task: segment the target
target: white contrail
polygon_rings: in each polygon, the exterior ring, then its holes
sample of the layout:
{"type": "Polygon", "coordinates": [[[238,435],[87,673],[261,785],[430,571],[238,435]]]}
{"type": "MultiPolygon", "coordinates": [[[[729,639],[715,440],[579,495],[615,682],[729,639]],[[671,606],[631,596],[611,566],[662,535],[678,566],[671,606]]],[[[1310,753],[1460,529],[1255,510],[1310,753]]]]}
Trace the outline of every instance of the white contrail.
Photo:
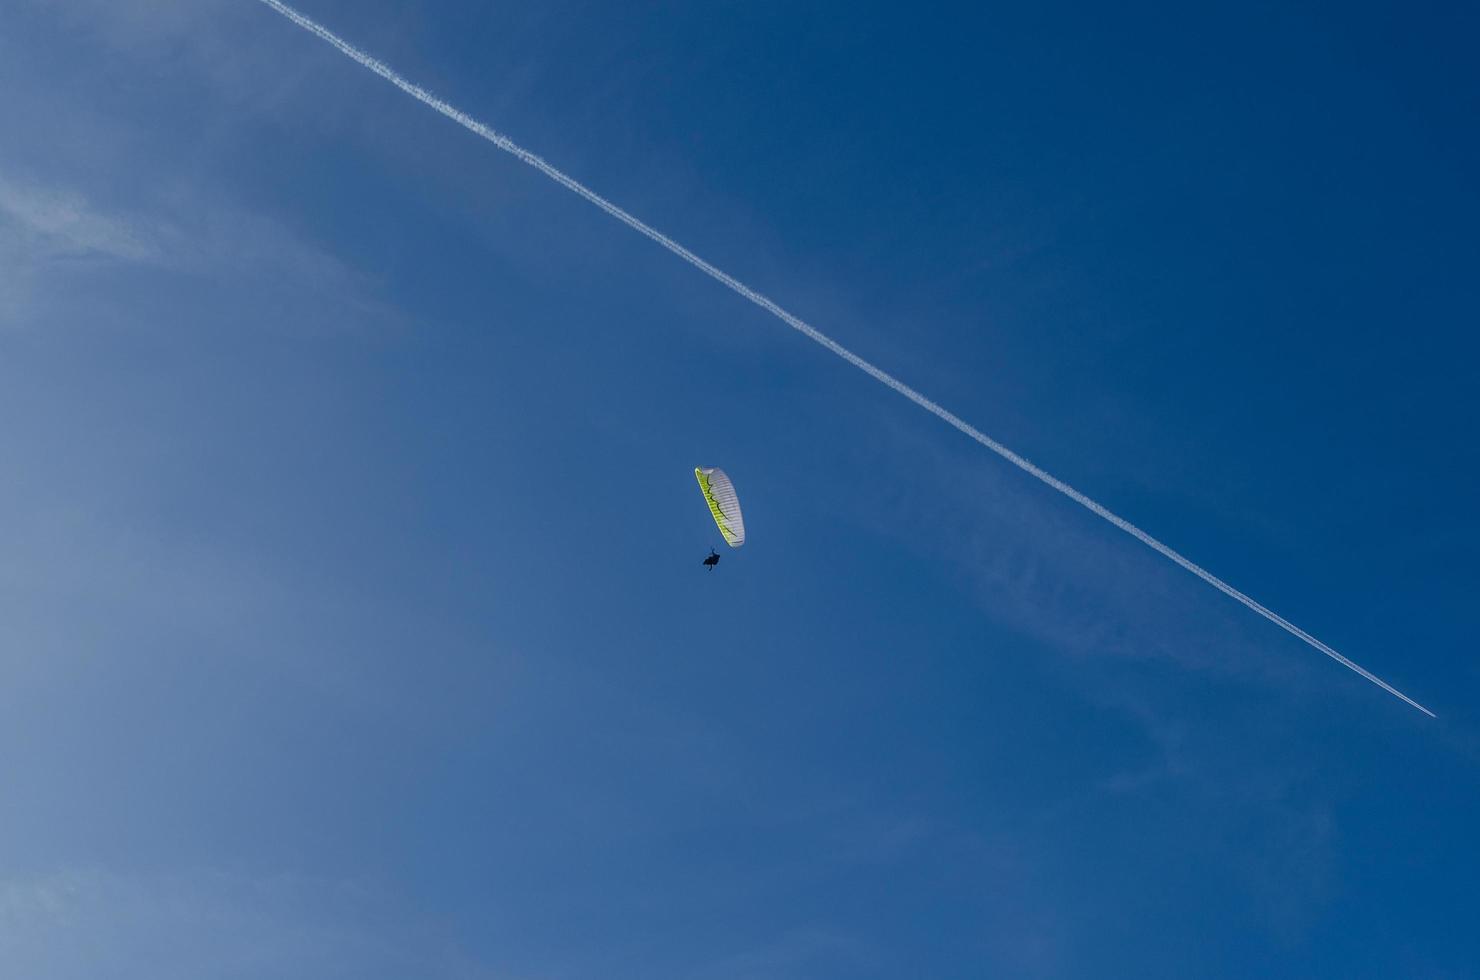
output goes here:
{"type": "Polygon", "coordinates": [[[1430,717],[1434,713],[1318,639],[1225,582],[1129,522],[1001,444],[930,399],[859,356],[724,271],[716,267],[496,131],[440,99],[279,0],[259,1],[411,96],[532,167],[771,314],[805,336],[934,415],[998,455],[1135,538],[1215,588],[1430,717]]]}

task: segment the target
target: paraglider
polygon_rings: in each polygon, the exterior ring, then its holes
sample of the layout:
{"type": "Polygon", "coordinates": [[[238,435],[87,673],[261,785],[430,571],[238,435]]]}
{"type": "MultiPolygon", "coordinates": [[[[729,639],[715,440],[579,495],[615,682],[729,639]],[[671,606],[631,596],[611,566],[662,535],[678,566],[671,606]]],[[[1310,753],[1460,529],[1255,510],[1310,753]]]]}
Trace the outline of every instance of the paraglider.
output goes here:
{"type": "MultiPolygon", "coordinates": [[[[746,535],[743,518],[737,496],[732,483],[723,470],[711,467],[695,467],[695,475],[715,523],[728,545],[733,548],[738,548],[744,544],[746,535]]],[[[708,571],[713,569],[721,557],[711,549],[710,556],[703,561],[708,571]]]]}

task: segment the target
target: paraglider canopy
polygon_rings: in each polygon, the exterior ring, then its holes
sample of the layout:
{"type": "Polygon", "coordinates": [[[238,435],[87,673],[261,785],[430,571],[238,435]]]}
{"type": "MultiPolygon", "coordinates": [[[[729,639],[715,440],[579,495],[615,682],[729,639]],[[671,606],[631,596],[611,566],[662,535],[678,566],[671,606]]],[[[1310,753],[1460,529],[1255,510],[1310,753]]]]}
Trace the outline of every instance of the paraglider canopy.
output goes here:
{"type": "Polygon", "coordinates": [[[740,505],[732,483],[723,470],[710,467],[695,467],[695,475],[714,520],[725,541],[735,549],[744,544],[746,535],[740,505]]]}

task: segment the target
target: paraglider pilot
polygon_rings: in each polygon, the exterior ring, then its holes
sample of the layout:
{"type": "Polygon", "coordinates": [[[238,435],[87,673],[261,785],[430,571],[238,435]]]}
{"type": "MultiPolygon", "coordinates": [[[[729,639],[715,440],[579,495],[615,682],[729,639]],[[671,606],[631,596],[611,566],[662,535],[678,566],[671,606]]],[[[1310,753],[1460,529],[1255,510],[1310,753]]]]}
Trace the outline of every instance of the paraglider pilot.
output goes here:
{"type": "Polygon", "coordinates": [[[722,557],[711,549],[710,555],[705,559],[703,560],[703,564],[711,571],[722,557]]]}

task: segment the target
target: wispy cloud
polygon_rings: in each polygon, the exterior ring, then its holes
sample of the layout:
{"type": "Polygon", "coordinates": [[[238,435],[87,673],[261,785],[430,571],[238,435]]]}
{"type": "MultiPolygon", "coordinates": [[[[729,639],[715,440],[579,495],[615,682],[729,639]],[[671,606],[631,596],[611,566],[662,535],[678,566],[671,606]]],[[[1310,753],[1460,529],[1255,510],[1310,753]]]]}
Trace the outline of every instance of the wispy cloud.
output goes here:
{"type": "Polygon", "coordinates": [[[71,255],[96,255],[125,261],[146,262],[159,260],[163,253],[152,232],[135,221],[103,213],[78,192],[21,183],[0,174],[0,236],[0,246],[16,252],[24,250],[37,259],[71,255]]]}
{"type": "Polygon", "coordinates": [[[129,281],[108,278],[114,271],[127,270],[175,279],[182,304],[202,289],[220,294],[213,304],[222,314],[238,316],[260,306],[264,323],[309,325],[316,332],[395,320],[394,312],[376,297],[376,285],[329,250],[306,239],[281,220],[234,205],[214,191],[183,182],[154,195],[137,198],[126,207],[101,203],[81,187],[14,176],[0,169],[0,325],[22,326],[46,319],[52,310],[68,310],[71,319],[91,323],[126,314],[128,303],[119,300],[129,281]],[[226,295],[251,294],[251,300],[224,302],[226,295]],[[91,315],[82,315],[78,304],[97,306],[91,315]]]}
{"type": "MultiPolygon", "coordinates": [[[[244,8],[217,0],[186,4],[140,0],[107,3],[86,0],[78,4],[22,3],[15,18],[31,29],[24,44],[19,31],[0,36],[0,126],[26,136],[0,145],[0,326],[11,328],[125,324],[259,324],[279,330],[339,333],[356,324],[384,325],[394,318],[371,281],[298,215],[275,213],[252,200],[251,182],[233,177],[230,164],[241,152],[208,129],[179,118],[193,111],[195,92],[231,103],[245,119],[257,108],[278,106],[248,49],[251,36],[233,27],[244,8]],[[63,75],[51,69],[57,60],[80,67],[63,75]]],[[[289,86],[295,77],[290,69],[279,80],[289,86]]]]}
{"type": "Polygon", "coordinates": [[[84,194],[69,188],[20,180],[0,172],[0,325],[19,324],[44,292],[48,278],[58,285],[75,287],[78,275],[86,275],[89,265],[159,265],[167,259],[166,251],[155,229],[139,219],[110,213],[94,205],[84,194]]]}
{"type": "Polygon", "coordinates": [[[855,464],[869,471],[901,466],[918,478],[890,485],[862,483],[851,496],[862,522],[913,552],[947,562],[961,591],[973,597],[996,621],[1062,655],[1071,663],[1165,664],[1226,679],[1254,680],[1273,685],[1298,685],[1311,676],[1311,662],[1273,654],[1289,642],[1212,597],[1149,553],[1132,547],[1056,499],[1037,492],[1030,482],[958,449],[947,448],[902,420],[879,420],[887,439],[862,451],[855,464]]]}

